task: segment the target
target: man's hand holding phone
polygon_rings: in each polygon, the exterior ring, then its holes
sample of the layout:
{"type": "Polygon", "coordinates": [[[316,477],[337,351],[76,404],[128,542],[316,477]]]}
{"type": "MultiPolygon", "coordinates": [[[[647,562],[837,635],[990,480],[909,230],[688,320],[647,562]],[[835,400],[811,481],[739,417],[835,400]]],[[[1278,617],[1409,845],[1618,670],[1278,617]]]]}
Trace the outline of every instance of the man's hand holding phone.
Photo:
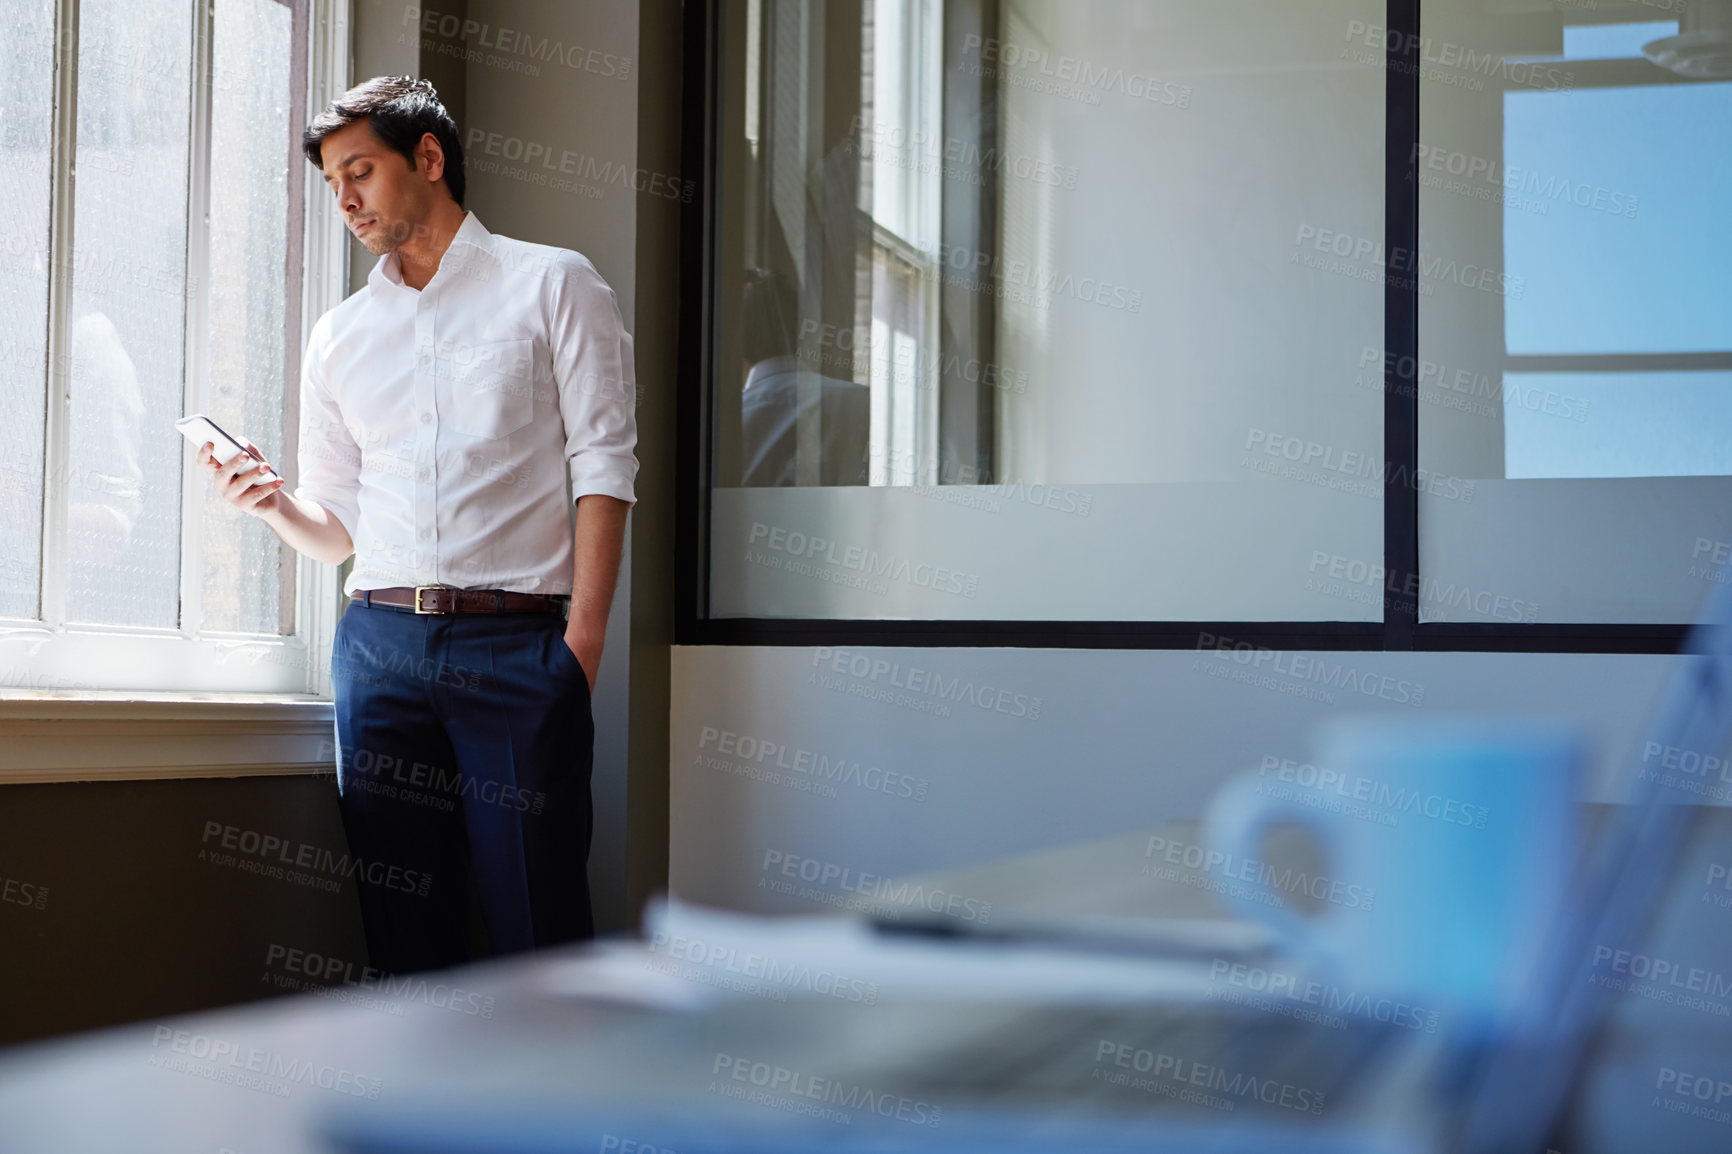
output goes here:
{"type": "Polygon", "coordinates": [[[214,443],[206,441],[198,450],[197,463],[213,472],[213,488],[223,500],[240,511],[255,515],[263,515],[277,510],[279,503],[277,494],[284,483],[264,458],[262,451],[248,439],[240,437],[247,453],[237,453],[225,464],[214,457],[214,443]],[[260,482],[262,477],[268,474],[274,478],[260,482]]]}
{"type": "Polygon", "coordinates": [[[284,482],[265,458],[263,451],[249,440],[230,434],[201,413],[175,421],[176,428],[197,448],[197,464],[212,474],[213,489],[227,504],[242,512],[262,518],[284,543],[313,560],[337,565],[353,554],[353,544],[346,528],[331,511],[312,501],[301,500],[282,490],[284,482]]]}

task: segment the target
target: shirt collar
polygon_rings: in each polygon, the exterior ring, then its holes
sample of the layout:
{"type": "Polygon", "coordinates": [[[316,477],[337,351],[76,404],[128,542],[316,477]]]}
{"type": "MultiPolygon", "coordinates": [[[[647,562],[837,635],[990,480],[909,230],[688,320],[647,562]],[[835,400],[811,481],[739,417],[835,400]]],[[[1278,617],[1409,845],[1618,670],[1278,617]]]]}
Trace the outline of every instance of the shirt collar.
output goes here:
{"type": "Polygon", "coordinates": [[[492,235],[481,223],[473,211],[468,211],[462,224],[453,239],[452,245],[470,245],[483,250],[487,250],[492,235]]]}
{"type": "Polygon", "coordinates": [[[752,365],[748,371],[742,392],[751,392],[756,387],[760,389],[769,378],[799,372],[801,368],[798,359],[795,355],[789,354],[767,358],[752,365]]]}
{"type": "MultiPolygon", "coordinates": [[[[468,211],[446,252],[441,259],[440,270],[455,269],[470,257],[469,248],[488,252],[492,235],[481,223],[473,211],[468,211]]],[[[369,286],[377,289],[389,285],[404,289],[398,252],[392,251],[376,262],[368,277],[369,286]]]]}

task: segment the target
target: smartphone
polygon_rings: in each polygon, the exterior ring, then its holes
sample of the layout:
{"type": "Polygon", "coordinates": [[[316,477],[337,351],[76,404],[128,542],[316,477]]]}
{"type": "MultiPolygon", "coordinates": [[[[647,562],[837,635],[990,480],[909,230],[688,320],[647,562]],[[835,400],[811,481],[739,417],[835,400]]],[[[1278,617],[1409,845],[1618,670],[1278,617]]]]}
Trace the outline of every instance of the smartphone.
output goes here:
{"type": "MultiPolygon", "coordinates": [[[[229,434],[204,414],[194,414],[176,421],[175,426],[194,446],[201,446],[209,441],[213,447],[213,457],[220,463],[226,464],[237,455],[249,453],[238,439],[229,434]]],[[[278,479],[275,471],[268,467],[259,471],[253,485],[262,484],[278,479]]]]}

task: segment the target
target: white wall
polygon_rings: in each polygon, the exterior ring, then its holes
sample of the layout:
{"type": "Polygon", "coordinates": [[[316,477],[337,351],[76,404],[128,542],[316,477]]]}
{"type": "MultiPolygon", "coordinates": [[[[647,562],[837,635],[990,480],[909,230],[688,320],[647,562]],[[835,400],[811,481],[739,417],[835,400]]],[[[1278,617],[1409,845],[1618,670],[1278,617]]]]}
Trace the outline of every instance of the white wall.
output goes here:
{"type": "Polygon", "coordinates": [[[764,887],[766,853],[798,855],[857,872],[894,875],[941,869],[1198,816],[1215,786],[1269,756],[1306,760],[1313,726],[1338,715],[1544,717],[1581,725],[1602,762],[1585,796],[1606,799],[1601,779],[1610,760],[1628,754],[1671,659],[1666,657],[1440,653],[1282,653],[1236,659],[1210,652],[987,649],[860,649],[681,647],[673,653],[671,889],[698,902],[762,912],[815,912],[822,905],[764,887]],[[817,757],[860,767],[823,797],[817,757]],[[780,760],[784,778],[811,789],[744,776],[749,769],[772,770],[780,760]],[[738,756],[741,736],[779,747],[768,755],[738,756]]]}
{"type": "MultiPolygon", "coordinates": [[[[487,29],[468,38],[421,35],[439,46],[472,50],[466,73],[467,99],[461,122],[468,172],[467,205],[491,232],[575,250],[588,256],[615,291],[628,330],[635,330],[635,285],[638,11],[636,0],[588,0],[581,4],[510,0],[468,0],[466,17],[487,29]]],[[[626,905],[626,791],[631,547],[628,543],[594,700],[596,731],[594,772],[595,838],[590,858],[591,889],[598,928],[617,928],[631,920],[626,905]]],[[[423,13],[443,11],[436,2],[428,2],[423,13]]]]}
{"type": "Polygon", "coordinates": [[[468,0],[468,19],[490,26],[489,38],[517,46],[517,51],[468,45],[484,58],[468,63],[466,116],[462,128],[470,176],[470,206],[491,230],[579,251],[590,258],[617,293],[629,329],[633,324],[635,297],[636,190],[630,184],[637,165],[637,98],[638,6],[635,0],[587,0],[580,4],[525,0],[468,0]],[[521,158],[538,145],[533,159],[521,158]]]}

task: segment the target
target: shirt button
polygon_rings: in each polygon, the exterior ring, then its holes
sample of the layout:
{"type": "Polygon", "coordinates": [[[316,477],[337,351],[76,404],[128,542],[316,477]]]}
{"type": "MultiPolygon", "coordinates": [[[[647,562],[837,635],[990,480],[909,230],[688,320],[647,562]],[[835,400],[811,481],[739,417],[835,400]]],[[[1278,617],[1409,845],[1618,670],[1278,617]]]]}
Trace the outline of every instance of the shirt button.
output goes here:
{"type": "Polygon", "coordinates": [[[422,529],[419,534],[419,539],[424,542],[430,540],[431,534],[430,530],[422,529]]]}
{"type": "Polygon", "coordinates": [[[424,354],[420,356],[419,361],[420,367],[424,369],[430,367],[431,361],[431,356],[424,354]]]}
{"type": "Polygon", "coordinates": [[[418,479],[423,482],[426,482],[430,480],[431,476],[430,470],[422,469],[418,474],[418,479]]]}
{"type": "Polygon", "coordinates": [[[432,414],[424,411],[420,415],[420,419],[422,423],[429,423],[432,419],[432,414]]]}

